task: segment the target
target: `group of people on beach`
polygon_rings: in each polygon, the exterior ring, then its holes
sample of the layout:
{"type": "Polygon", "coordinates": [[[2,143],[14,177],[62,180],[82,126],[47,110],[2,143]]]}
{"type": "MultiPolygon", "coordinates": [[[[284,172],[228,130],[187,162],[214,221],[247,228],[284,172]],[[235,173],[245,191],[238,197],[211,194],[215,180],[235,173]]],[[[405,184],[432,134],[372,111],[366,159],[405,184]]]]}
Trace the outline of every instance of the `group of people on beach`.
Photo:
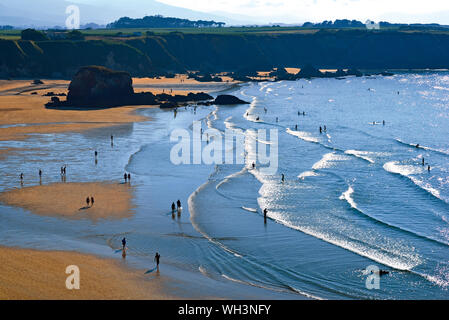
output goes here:
{"type": "MultiPolygon", "coordinates": [[[[125,259],[126,255],[126,246],[127,242],[126,237],[123,237],[122,241],[121,239],[122,245],[122,255],[125,259]]],[[[159,271],[160,255],[157,251],[154,258],[154,260],[156,263],[156,267],[157,271],[159,271]]]]}
{"type": "Polygon", "coordinates": [[[178,199],[176,202],[176,204],[175,206],[175,202],[172,202],[171,208],[172,212],[172,216],[174,217],[174,214],[176,210],[178,214],[178,216],[180,216],[182,208],[181,203],[182,202],[178,199]]]}
{"type": "Polygon", "coordinates": [[[126,184],[127,182],[130,183],[131,181],[131,177],[130,173],[126,173],[125,171],[123,178],[124,176],[124,180],[126,184]]]}
{"type": "Polygon", "coordinates": [[[86,200],[87,207],[92,207],[94,204],[94,199],[92,195],[91,197],[87,197],[86,200]]]}

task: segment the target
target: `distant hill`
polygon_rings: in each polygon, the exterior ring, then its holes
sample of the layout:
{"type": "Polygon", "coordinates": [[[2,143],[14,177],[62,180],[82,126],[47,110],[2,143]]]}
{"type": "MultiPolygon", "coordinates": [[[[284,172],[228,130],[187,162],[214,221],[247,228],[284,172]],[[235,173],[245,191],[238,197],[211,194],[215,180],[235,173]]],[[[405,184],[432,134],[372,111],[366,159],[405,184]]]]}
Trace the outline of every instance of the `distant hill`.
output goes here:
{"type": "Polygon", "coordinates": [[[161,15],[156,15],[152,16],[146,16],[142,18],[133,19],[128,17],[123,17],[114,22],[107,25],[107,28],[115,29],[124,28],[190,28],[213,27],[222,27],[226,24],[223,22],[208,21],[202,20],[192,21],[187,19],[183,19],[171,17],[165,17],[161,15]]]}

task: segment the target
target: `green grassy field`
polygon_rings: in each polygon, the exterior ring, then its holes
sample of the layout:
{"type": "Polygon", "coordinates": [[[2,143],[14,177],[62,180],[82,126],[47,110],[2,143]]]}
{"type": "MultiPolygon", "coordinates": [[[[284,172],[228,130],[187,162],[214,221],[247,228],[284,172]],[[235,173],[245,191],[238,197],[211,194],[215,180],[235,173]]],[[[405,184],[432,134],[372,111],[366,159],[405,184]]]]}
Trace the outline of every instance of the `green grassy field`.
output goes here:
{"type": "MultiPolygon", "coordinates": [[[[136,37],[135,33],[141,33],[141,36],[145,36],[146,31],[152,32],[157,35],[167,34],[173,32],[181,32],[187,34],[234,34],[238,35],[247,34],[274,34],[291,33],[306,34],[315,33],[321,29],[315,28],[289,27],[223,27],[221,28],[134,28],[112,29],[87,29],[79,30],[87,37],[91,37],[118,38],[118,33],[122,38],[136,37]]],[[[393,30],[405,32],[422,32],[440,34],[442,33],[449,34],[449,30],[439,30],[412,28],[400,29],[396,27],[384,28],[374,31],[377,32],[393,31],[393,30]]],[[[0,30],[0,39],[8,39],[16,40],[20,39],[20,34],[21,30],[0,30]]],[[[330,32],[336,32],[342,30],[348,31],[353,30],[367,30],[364,28],[352,28],[350,29],[324,29],[330,32]]]]}

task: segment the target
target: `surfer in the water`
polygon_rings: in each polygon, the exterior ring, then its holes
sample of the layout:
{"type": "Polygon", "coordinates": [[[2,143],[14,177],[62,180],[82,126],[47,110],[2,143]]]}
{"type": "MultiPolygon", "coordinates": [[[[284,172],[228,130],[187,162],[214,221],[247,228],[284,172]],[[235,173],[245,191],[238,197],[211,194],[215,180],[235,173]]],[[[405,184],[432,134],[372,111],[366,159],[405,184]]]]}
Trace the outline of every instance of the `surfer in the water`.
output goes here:
{"type": "Polygon", "coordinates": [[[416,148],[419,148],[421,146],[418,144],[417,143],[416,148]]]}
{"type": "Polygon", "coordinates": [[[157,252],[156,252],[154,260],[156,261],[156,266],[158,272],[159,270],[160,254],[157,252]]]}

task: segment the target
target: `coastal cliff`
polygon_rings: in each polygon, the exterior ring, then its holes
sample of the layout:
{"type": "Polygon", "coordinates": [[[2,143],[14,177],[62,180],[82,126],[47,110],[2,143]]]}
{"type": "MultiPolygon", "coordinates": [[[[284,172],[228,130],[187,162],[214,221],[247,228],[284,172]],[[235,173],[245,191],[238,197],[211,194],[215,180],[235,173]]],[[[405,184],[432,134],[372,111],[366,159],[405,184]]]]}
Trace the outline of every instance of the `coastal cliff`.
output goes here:
{"type": "Polygon", "coordinates": [[[211,34],[202,33],[192,34],[177,32],[119,40],[111,39],[70,41],[66,40],[39,41],[19,40],[0,40],[0,77],[72,77],[80,67],[87,65],[101,65],[112,69],[128,71],[132,76],[143,76],[162,75],[168,72],[184,73],[189,70],[200,70],[204,72],[231,72],[238,71],[244,66],[253,70],[270,70],[275,67],[304,67],[308,65],[323,69],[429,69],[449,68],[449,34],[425,32],[410,33],[395,31],[337,30],[321,30],[313,33],[211,34]]]}

